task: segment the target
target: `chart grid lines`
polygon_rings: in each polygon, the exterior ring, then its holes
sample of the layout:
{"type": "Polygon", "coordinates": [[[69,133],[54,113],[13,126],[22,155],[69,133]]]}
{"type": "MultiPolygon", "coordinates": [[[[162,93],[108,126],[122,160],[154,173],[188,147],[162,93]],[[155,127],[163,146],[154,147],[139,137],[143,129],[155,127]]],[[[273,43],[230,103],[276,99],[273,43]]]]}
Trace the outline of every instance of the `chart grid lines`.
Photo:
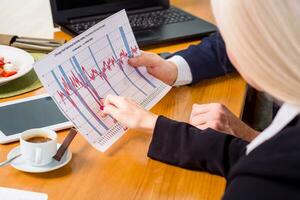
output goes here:
{"type": "MultiPolygon", "coordinates": [[[[86,117],[81,111],[73,100],[68,96],[69,97],[67,97],[70,102],[71,102],[74,107],[86,121],[99,135],[102,135],[96,127],[95,129],[95,127],[86,117]]],[[[52,70],[51,72],[55,80],[61,89],[66,95],[66,93],[63,88],[56,75],[52,70]]]]}
{"type": "MultiPolygon", "coordinates": [[[[74,87],[71,83],[69,79],[65,73],[61,65],[58,66],[58,67],[63,77],[67,83],[69,87],[70,87],[73,92],[77,97],[81,103],[85,106],[92,116],[96,119],[99,124],[107,130],[108,130],[108,128],[94,112],[89,106],[78,91],[74,87]]],[[[65,92],[65,89],[64,90],[65,92]]]]}
{"type": "Polygon", "coordinates": [[[100,151],[104,151],[108,148],[119,138],[124,134],[124,127],[119,123],[110,116],[102,117],[101,112],[104,98],[109,94],[128,96],[134,99],[148,109],[157,103],[170,89],[170,87],[148,74],[146,70],[130,67],[127,62],[129,58],[140,55],[140,51],[136,42],[125,11],[123,10],[101,22],[49,54],[43,59],[37,62],[34,67],[40,79],[49,93],[58,105],[62,111],[73,123],[78,128],[80,133],[86,138],[88,142],[100,151]],[[42,66],[50,66],[47,68],[42,66]]]}
{"type": "MultiPolygon", "coordinates": [[[[99,106],[101,106],[100,98],[101,100],[101,98],[92,84],[88,79],[86,75],[83,71],[75,57],[74,55],[71,60],[70,58],[70,62],[76,72],[76,73],[79,78],[83,83],[84,84],[83,87],[87,88],[92,96],[93,96],[94,100],[98,103],[99,106]],[[73,64],[74,61],[75,65],[73,64]],[[73,58],[73,62],[72,61],[73,58]]],[[[73,75],[72,73],[73,77],[75,77],[74,73],[73,75]]],[[[75,79],[74,82],[78,79],[74,78],[75,79]]],[[[73,82],[72,85],[74,85],[73,82]]]]}
{"type": "Polygon", "coordinates": [[[123,73],[124,75],[131,84],[133,85],[141,92],[146,96],[147,94],[141,89],[133,82],[132,81],[125,72],[122,66],[122,63],[123,65],[121,58],[122,60],[121,55],[122,55],[121,53],[119,58],[118,59],[116,52],[117,51],[115,51],[109,36],[107,34],[106,37],[113,53],[115,62],[116,62],[119,67],[123,73]]]}
{"type": "MultiPolygon", "coordinates": [[[[124,44],[129,58],[131,58],[133,56],[127,40],[124,30],[122,26],[120,26],[119,29],[122,39],[122,40],[124,44]]],[[[154,88],[156,87],[152,82],[151,84],[151,80],[150,82],[137,68],[134,68],[139,75],[148,83],[154,88]]]]}

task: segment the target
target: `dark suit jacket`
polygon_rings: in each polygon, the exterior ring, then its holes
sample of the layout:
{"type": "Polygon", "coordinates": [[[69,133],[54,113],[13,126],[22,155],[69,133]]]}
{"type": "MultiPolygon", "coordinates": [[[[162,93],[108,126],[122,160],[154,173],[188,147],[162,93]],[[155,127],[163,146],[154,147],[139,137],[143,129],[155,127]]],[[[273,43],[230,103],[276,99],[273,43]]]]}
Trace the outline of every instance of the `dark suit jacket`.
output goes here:
{"type": "MultiPolygon", "coordinates": [[[[157,121],[148,153],[149,157],[169,164],[193,170],[205,171],[226,177],[227,183],[223,199],[230,200],[240,199],[244,200],[287,199],[300,199],[300,122],[299,117],[291,122],[287,127],[275,136],[252,151],[249,155],[245,156],[245,149],[247,142],[229,135],[224,134],[210,129],[200,130],[186,123],[173,121],[162,116],[160,116],[157,121]]],[[[177,53],[186,59],[190,66],[193,76],[193,83],[197,82],[203,79],[215,77],[234,70],[226,55],[224,44],[220,35],[214,35],[204,40],[200,45],[193,46],[188,49],[177,53]]]]}
{"type": "Polygon", "coordinates": [[[191,83],[196,83],[202,80],[219,76],[235,71],[235,69],[231,63],[227,55],[225,45],[221,36],[219,33],[216,33],[206,38],[198,45],[191,45],[188,49],[181,51],[177,52],[176,55],[180,55],[186,60],[190,67],[193,79],[191,83]]]}

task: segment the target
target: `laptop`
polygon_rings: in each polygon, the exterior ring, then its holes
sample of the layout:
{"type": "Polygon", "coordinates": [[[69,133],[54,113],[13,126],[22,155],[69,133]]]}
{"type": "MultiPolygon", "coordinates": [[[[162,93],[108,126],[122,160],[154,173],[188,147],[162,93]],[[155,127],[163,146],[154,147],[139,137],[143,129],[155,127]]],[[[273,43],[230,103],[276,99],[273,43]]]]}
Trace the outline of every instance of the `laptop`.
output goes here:
{"type": "Polygon", "coordinates": [[[147,46],[167,42],[190,39],[200,38],[208,35],[216,30],[215,26],[178,8],[171,6],[169,0],[50,0],[53,20],[55,27],[60,27],[64,31],[74,36],[78,35],[106,17],[122,9],[126,9],[130,23],[139,46],[147,46]]]}

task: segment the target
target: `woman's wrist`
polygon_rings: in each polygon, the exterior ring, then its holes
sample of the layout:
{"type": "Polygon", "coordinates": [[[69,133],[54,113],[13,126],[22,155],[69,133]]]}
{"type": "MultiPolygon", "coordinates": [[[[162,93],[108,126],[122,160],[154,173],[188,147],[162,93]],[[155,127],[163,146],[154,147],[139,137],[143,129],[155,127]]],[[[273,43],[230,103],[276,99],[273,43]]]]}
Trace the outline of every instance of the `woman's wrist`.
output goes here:
{"type": "Polygon", "coordinates": [[[247,125],[243,122],[241,121],[239,125],[233,129],[233,131],[235,136],[244,140],[250,142],[258,135],[259,135],[259,132],[253,129],[247,125]]]}
{"type": "Polygon", "coordinates": [[[150,112],[149,112],[141,118],[140,124],[138,129],[142,131],[152,133],[155,127],[158,117],[158,115],[156,115],[150,112]]]}
{"type": "Polygon", "coordinates": [[[178,70],[177,66],[174,62],[170,61],[165,61],[167,62],[169,67],[170,67],[170,73],[166,76],[168,76],[167,84],[171,86],[174,85],[175,81],[176,82],[178,74],[178,70]]]}

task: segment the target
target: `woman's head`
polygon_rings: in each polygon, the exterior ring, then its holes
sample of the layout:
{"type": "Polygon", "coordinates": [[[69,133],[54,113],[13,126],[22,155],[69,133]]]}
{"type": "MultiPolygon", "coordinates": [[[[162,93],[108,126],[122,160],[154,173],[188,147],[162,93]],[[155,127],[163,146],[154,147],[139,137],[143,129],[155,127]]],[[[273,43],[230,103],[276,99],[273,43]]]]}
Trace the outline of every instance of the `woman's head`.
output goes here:
{"type": "Polygon", "coordinates": [[[280,100],[300,106],[300,0],[217,0],[212,0],[212,4],[217,23],[226,44],[227,49],[232,60],[238,70],[249,83],[255,87],[263,90],[280,100]]]}

